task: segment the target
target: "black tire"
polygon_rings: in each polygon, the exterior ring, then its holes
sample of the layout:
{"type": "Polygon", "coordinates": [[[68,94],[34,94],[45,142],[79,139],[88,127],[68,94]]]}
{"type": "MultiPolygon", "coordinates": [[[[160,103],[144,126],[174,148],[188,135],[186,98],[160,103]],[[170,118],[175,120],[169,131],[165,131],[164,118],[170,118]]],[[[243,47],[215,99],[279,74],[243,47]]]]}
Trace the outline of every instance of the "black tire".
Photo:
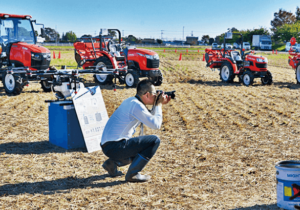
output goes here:
{"type": "Polygon", "coordinates": [[[158,77],[154,77],[152,78],[152,82],[154,86],[160,86],[161,85],[163,81],[163,77],[161,72],[159,72],[159,76],[158,77]]]}
{"type": "Polygon", "coordinates": [[[242,80],[242,81],[245,86],[249,86],[253,84],[254,78],[253,73],[250,71],[246,71],[243,73],[242,80]]]}
{"type": "Polygon", "coordinates": [[[296,83],[299,84],[300,84],[300,62],[299,62],[296,68],[295,74],[296,76],[296,83]]]}
{"type": "Polygon", "coordinates": [[[265,77],[261,78],[261,81],[263,85],[271,85],[273,82],[272,75],[270,71],[268,70],[265,77]]]}
{"type": "Polygon", "coordinates": [[[25,83],[23,83],[23,80],[21,76],[17,74],[7,74],[6,72],[2,74],[2,79],[3,85],[7,94],[10,94],[19,95],[22,91],[25,83]]]}
{"type": "Polygon", "coordinates": [[[128,71],[125,77],[125,82],[127,87],[136,87],[139,81],[139,76],[137,71],[131,69],[129,70],[128,71]]]}
{"type": "Polygon", "coordinates": [[[224,63],[223,63],[220,69],[220,79],[224,82],[228,83],[232,83],[235,76],[233,72],[233,69],[230,63],[226,62],[224,63]]]}
{"type": "Polygon", "coordinates": [[[46,92],[51,92],[52,90],[52,86],[49,82],[48,84],[48,80],[41,80],[40,82],[41,86],[45,93],[46,92]]]}
{"type": "MultiPolygon", "coordinates": [[[[112,84],[112,79],[114,78],[112,75],[108,75],[94,74],[94,80],[95,82],[101,84],[99,85],[112,84]]],[[[107,57],[103,56],[99,58],[95,61],[94,66],[106,65],[104,66],[107,68],[113,68],[111,61],[110,61],[107,57]]]]}

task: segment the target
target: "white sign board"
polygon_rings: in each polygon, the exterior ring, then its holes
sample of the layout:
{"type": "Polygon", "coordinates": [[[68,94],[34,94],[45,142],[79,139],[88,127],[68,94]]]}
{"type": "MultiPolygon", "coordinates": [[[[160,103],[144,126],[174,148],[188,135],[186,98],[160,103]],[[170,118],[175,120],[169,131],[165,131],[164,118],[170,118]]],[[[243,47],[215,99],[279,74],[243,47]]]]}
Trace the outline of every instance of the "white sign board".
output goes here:
{"type": "Polygon", "coordinates": [[[104,128],[108,120],[108,116],[104,101],[103,100],[102,94],[99,86],[92,87],[88,87],[79,89],[76,95],[73,92],[72,96],[73,102],[78,119],[86,146],[89,153],[96,151],[101,150],[100,144],[104,128]]]}

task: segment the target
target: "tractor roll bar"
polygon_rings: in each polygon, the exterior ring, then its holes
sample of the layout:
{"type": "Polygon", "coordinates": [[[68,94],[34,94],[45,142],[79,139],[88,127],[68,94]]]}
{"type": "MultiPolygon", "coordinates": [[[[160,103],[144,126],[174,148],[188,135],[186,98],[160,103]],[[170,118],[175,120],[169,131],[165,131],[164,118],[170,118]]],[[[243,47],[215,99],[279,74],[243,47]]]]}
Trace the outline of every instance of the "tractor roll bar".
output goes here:
{"type": "MultiPolygon", "coordinates": [[[[242,36],[241,37],[241,48],[240,48],[242,59],[244,57],[243,44],[243,35],[240,33],[231,33],[234,34],[242,36]]],[[[226,32],[224,35],[224,49],[223,58],[225,58],[225,54],[226,48],[225,43],[226,45],[226,37],[225,39],[226,35],[226,32]]]]}

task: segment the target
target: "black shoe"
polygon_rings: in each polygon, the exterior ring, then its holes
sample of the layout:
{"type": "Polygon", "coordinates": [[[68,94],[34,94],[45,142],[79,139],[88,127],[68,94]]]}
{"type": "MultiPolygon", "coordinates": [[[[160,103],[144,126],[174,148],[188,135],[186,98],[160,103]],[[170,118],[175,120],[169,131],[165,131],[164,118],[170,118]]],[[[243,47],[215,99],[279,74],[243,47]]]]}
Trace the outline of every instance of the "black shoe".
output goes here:
{"type": "Polygon", "coordinates": [[[102,166],[108,173],[111,177],[122,176],[123,174],[122,172],[117,170],[117,166],[115,162],[113,160],[109,159],[105,161],[102,166]]]}
{"type": "Polygon", "coordinates": [[[148,160],[143,157],[142,156],[138,154],[133,160],[132,163],[129,168],[127,173],[125,177],[125,180],[129,182],[145,182],[150,180],[152,178],[148,175],[143,175],[139,173],[146,165],[148,162],[148,160]]]}

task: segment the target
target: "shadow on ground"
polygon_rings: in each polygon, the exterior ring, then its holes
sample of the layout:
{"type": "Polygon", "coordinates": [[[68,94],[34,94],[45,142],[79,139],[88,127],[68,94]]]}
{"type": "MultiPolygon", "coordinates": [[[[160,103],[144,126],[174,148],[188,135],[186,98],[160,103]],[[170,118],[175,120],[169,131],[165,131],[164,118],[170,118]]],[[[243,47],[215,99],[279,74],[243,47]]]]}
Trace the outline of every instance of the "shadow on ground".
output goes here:
{"type": "Polygon", "coordinates": [[[282,209],[278,207],[277,204],[267,204],[269,205],[265,204],[267,205],[257,205],[248,207],[236,208],[231,210],[278,210],[282,209]]]}
{"type": "Polygon", "coordinates": [[[35,193],[45,194],[50,195],[48,194],[63,193],[68,193],[70,189],[74,189],[95,188],[101,188],[119,185],[127,183],[124,181],[116,181],[100,183],[93,183],[96,181],[105,180],[105,178],[109,177],[108,174],[103,174],[105,175],[94,176],[87,178],[83,178],[69,177],[61,179],[53,180],[49,181],[35,182],[33,183],[27,182],[15,184],[8,184],[0,186],[0,196],[2,197],[11,195],[30,194],[37,194],[35,193]]]}
{"type": "Polygon", "coordinates": [[[12,142],[0,144],[0,153],[11,154],[35,154],[54,153],[59,153],[74,152],[83,151],[81,152],[86,152],[86,148],[75,149],[71,149],[67,150],[63,148],[56,146],[52,144],[48,141],[41,141],[37,142],[12,142]]]}

